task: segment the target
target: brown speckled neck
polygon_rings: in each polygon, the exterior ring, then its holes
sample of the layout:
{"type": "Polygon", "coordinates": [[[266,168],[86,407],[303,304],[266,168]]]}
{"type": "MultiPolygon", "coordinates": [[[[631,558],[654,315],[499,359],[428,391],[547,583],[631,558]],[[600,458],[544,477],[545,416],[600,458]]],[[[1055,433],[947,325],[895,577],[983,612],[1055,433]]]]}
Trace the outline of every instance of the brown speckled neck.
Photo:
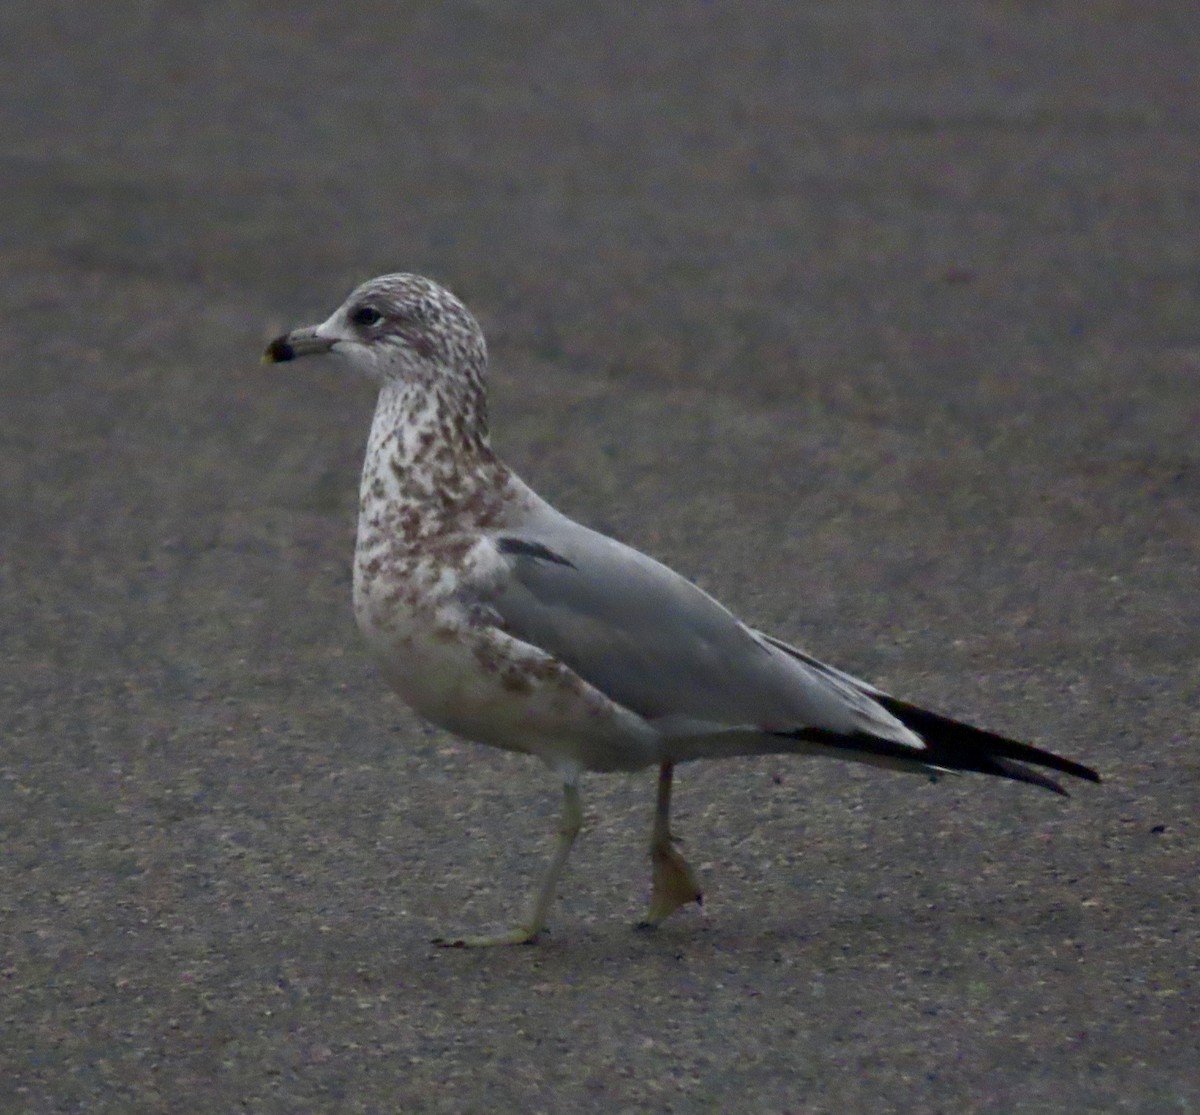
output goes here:
{"type": "Polygon", "coordinates": [[[415,576],[418,561],[453,561],[456,554],[467,550],[480,531],[499,524],[506,508],[513,508],[513,497],[525,487],[493,453],[487,437],[482,380],[472,377],[429,383],[389,380],[382,386],[370,434],[361,483],[355,579],[369,580],[386,568],[395,577],[415,576]]]}

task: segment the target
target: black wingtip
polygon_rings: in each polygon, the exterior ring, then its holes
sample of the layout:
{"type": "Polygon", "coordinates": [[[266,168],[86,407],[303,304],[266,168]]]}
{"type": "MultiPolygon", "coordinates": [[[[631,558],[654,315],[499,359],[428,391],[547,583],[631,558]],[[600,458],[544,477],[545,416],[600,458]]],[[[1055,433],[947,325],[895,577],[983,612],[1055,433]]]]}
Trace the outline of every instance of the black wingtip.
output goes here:
{"type": "Polygon", "coordinates": [[[1030,770],[1026,764],[1047,769],[1094,783],[1102,782],[1100,774],[1091,767],[1040,748],[950,718],[887,696],[878,696],[877,700],[893,715],[922,738],[930,746],[930,762],[954,769],[975,770],[1037,785],[1065,796],[1070,796],[1059,784],[1037,770],[1030,770]]]}
{"type": "Polygon", "coordinates": [[[991,768],[981,773],[990,773],[1012,780],[1040,787],[1067,798],[1071,797],[1069,792],[1055,780],[1038,771],[1029,769],[1018,764],[1000,757],[990,757],[989,764],[991,768]]]}
{"type": "Polygon", "coordinates": [[[927,743],[926,751],[914,751],[910,746],[863,732],[845,734],[810,728],[774,733],[783,737],[821,744],[848,752],[856,752],[911,764],[916,762],[936,771],[972,772],[995,776],[1039,787],[1065,797],[1071,796],[1057,781],[1035,767],[1040,767],[1095,783],[1101,782],[1101,776],[1092,768],[1049,752],[884,696],[876,696],[878,702],[927,743]]]}

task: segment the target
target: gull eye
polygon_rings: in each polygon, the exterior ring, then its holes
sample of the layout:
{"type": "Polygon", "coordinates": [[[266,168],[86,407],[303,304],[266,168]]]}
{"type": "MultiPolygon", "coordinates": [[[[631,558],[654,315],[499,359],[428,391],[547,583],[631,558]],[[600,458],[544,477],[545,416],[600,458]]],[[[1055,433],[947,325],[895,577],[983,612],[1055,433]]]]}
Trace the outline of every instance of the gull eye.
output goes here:
{"type": "Polygon", "coordinates": [[[380,323],[383,319],[383,315],[375,308],[369,305],[362,305],[355,308],[350,315],[350,319],[354,324],[365,327],[371,327],[380,323]]]}

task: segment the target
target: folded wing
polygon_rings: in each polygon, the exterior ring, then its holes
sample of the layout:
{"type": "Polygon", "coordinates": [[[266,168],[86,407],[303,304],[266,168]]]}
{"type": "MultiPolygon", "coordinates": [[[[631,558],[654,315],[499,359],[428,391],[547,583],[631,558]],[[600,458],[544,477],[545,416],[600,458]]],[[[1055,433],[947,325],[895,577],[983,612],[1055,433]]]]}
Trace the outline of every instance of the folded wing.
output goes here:
{"type": "Polygon", "coordinates": [[[868,687],[850,677],[788,652],[738,621],[730,612],[689,581],[642,553],[547,510],[543,521],[522,531],[498,534],[493,541],[507,560],[509,575],[487,595],[486,605],[507,632],[552,654],[609,697],[642,716],[668,736],[739,732],[768,733],[810,728],[836,734],[868,733],[887,739],[917,755],[924,749],[920,739],[875,700],[868,687]]]}
{"type": "Polygon", "coordinates": [[[929,771],[977,771],[1065,792],[1052,779],[1021,764],[1032,764],[1098,782],[1098,776],[1089,768],[1046,751],[936,714],[899,700],[780,641],[748,628],[697,586],[644,554],[561,516],[547,505],[530,523],[492,539],[507,563],[508,574],[480,600],[506,633],[549,652],[606,695],[658,728],[674,761],[725,755],[774,752],[824,753],[884,766],[929,771]]]}

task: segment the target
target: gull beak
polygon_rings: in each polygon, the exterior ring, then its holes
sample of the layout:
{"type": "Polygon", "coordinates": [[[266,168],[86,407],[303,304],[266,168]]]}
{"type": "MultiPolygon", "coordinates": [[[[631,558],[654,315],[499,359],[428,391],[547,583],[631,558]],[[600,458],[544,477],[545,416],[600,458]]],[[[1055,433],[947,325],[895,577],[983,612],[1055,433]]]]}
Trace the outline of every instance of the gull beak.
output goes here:
{"type": "Polygon", "coordinates": [[[275,338],[267,347],[263,354],[262,361],[265,365],[290,361],[304,356],[324,354],[330,352],[338,338],[319,335],[318,326],[298,329],[275,338]]]}

